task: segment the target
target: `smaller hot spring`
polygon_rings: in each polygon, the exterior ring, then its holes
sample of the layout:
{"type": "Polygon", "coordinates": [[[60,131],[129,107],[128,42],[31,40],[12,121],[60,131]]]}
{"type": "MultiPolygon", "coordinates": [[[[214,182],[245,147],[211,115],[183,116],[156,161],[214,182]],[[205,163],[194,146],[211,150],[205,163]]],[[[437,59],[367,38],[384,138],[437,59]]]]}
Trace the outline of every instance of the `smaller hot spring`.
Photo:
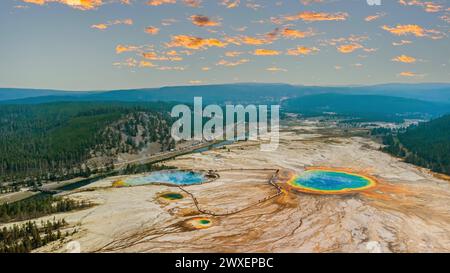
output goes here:
{"type": "Polygon", "coordinates": [[[128,186],[133,186],[150,184],[155,183],[161,183],[177,185],[188,185],[199,184],[205,182],[206,180],[203,174],[201,173],[189,171],[157,171],[151,173],[148,175],[140,177],[129,178],[124,180],[124,183],[128,186]]]}
{"type": "Polygon", "coordinates": [[[308,170],[297,176],[295,176],[287,183],[295,189],[301,191],[317,193],[328,193],[330,194],[350,192],[367,189],[375,185],[375,181],[368,177],[361,175],[342,171],[320,170],[308,170]]]}
{"type": "Polygon", "coordinates": [[[183,195],[179,193],[169,192],[170,193],[165,193],[160,196],[160,197],[165,199],[168,200],[172,201],[182,199],[185,197],[183,195]]]}
{"type": "Polygon", "coordinates": [[[213,226],[213,221],[211,218],[203,217],[197,217],[190,219],[185,222],[185,226],[188,228],[193,229],[205,229],[210,227],[213,226]]]}

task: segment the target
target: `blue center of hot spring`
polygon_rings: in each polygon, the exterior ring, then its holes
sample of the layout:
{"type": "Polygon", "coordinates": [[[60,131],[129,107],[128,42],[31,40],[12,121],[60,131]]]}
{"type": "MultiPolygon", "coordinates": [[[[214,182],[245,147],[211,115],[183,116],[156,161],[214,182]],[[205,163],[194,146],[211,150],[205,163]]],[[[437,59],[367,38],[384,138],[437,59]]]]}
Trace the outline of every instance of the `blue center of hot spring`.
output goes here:
{"type": "Polygon", "coordinates": [[[129,185],[142,185],[154,183],[166,183],[178,185],[188,185],[197,184],[201,183],[205,181],[205,177],[200,173],[185,171],[160,171],[154,172],[146,176],[134,178],[126,179],[125,183],[129,185]]]}
{"type": "Polygon", "coordinates": [[[319,170],[313,170],[311,171],[306,171],[301,175],[295,178],[295,179],[292,183],[293,185],[309,189],[323,191],[338,191],[348,189],[354,189],[363,188],[368,186],[372,183],[369,179],[362,176],[347,173],[343,172],[327,171],[319,170]]]}

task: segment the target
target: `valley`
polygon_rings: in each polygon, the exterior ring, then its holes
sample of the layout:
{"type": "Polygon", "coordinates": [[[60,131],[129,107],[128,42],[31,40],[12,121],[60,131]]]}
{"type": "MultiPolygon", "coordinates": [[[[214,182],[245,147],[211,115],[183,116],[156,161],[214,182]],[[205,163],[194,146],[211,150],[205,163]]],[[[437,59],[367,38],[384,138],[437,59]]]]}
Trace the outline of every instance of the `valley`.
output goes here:
{"type": "Polygon", "coordinates": [[[72,199],[92,202],[96,206],[83,210],[46,216],[41,219],[63,219],[77,232],[61,241],[54,242],[34,251],[41,252],[66,252],[68,243],[74,241],[80,244],[82,252],[448,252],[450,248],[450,212],[447,205],[450,200],[450,186],[448,181],[436,177],[428,171],[413,166],[380,151],[380,145],[369,138],[361,136],[361,129],[343,130],[331,122],[322,122],[316,119],[290,120],[283,124],[280,134],[280,148],[275,152],[260,152],[258,141],[238,142],[204,152],[184,155],[163,163],[181,170],[207,171],[212,170],[220,176],[212,182],[186,186],[156,185],[152,184],[128,187],[113,187],[114,182],[129,177],[140,177],[144,174],[106,178],[62,195],[72,199]],[[300,192],[288,187],[286,183],[294,174],[299,174],[308,169],[321,167],[336,170],[344,170],[376,178],[376,187],[350,193],[327,195],[300,192]],[[167,193],[176,194],[177,198],[171,200],[161,197],[167,193]]]}

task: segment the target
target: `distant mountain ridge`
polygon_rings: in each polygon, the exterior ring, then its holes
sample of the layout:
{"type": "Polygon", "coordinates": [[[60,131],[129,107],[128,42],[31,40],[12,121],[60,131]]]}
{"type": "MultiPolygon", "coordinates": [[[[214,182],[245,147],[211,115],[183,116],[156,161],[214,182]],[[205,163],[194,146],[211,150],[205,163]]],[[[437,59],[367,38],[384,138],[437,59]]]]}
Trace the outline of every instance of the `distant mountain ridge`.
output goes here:
{"type": "Polygon", "coordinates": [[[443,83],[415,84],[388,84],[369,86],[332,87],[310,86],[299,86],[283,84],[238,83],[240,84],[225,84],[190,86],[179,86],[155,88],[121,90],[101,91],[64,91],[40,89],[28,89],[0,88],[0,104],[34,104],[64,101],[111,101],[140,102],[169,101],[192,102],[194,96],[202,96],[205,103],[216,103],[220,104],[231,103],[278,103],[286,99],[316,94],[328,93],[368,95],[382,95],[450,103],[450,84],[443,83]]]}

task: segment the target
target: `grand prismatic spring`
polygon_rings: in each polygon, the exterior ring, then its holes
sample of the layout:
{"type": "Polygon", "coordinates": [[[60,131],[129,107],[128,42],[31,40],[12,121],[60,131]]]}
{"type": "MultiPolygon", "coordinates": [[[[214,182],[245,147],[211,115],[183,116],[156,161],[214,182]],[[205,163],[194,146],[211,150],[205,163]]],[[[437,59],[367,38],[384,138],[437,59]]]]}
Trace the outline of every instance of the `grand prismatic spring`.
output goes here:
{"type": "Polygon", "coordinates": [[[328,170],[318,169],[311,169],[313,170],[308,170],[299,175],[292,177],[287,183],[295,189],[300,191],[327,194],[336,194],[357,191],[368,189],[376,185],[375,180],[366,176],[345,171],[328,170]]]}

